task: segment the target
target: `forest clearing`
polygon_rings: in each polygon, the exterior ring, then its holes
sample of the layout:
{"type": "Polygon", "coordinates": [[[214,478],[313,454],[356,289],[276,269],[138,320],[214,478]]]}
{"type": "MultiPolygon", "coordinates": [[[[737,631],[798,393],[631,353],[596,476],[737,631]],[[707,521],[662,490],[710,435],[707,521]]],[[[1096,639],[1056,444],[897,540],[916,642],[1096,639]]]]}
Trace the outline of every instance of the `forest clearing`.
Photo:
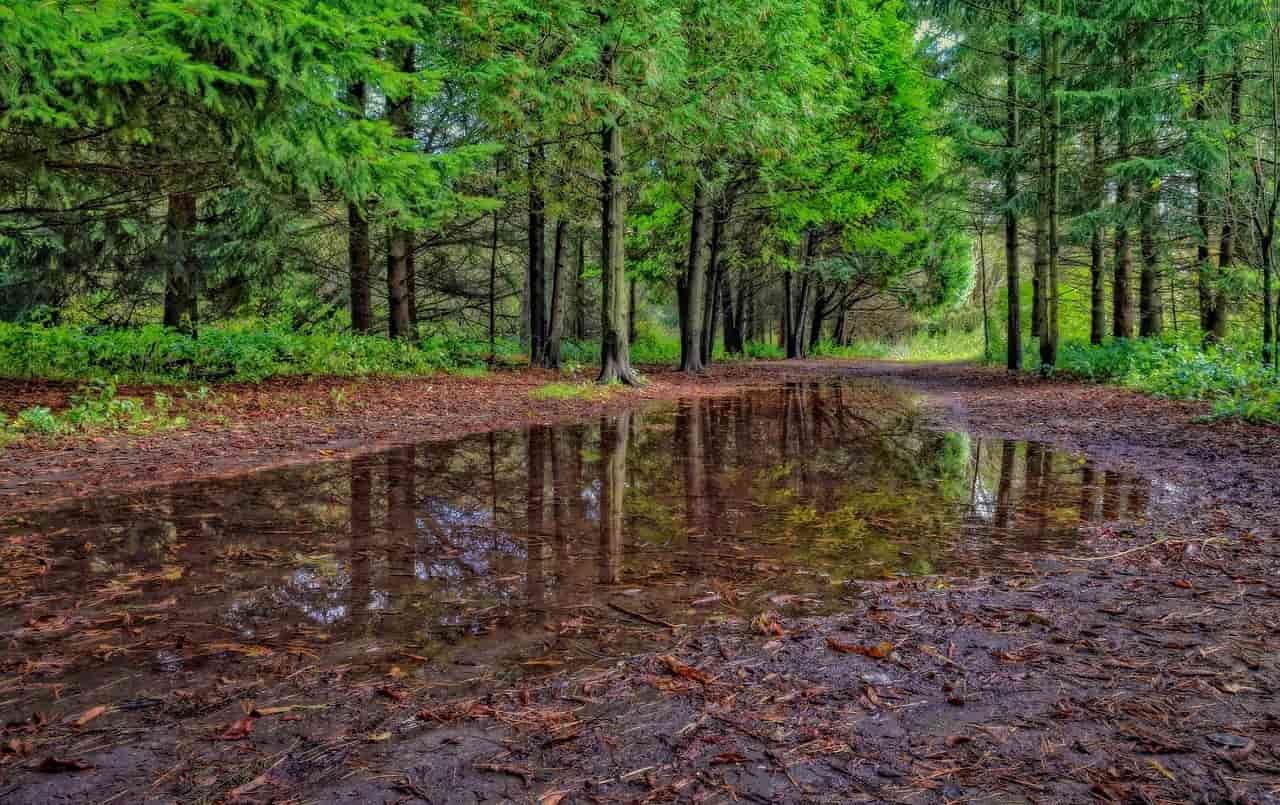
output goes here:
{"type": "Polygon", "coordinates": [[[11,0],[0,16],[0,804],[135,803],[1266,803],[1280,800],[1280,311],[1274,255],[1280,212],[1280,0],[962,0],[97,0],[87,3],[11,0]]]}

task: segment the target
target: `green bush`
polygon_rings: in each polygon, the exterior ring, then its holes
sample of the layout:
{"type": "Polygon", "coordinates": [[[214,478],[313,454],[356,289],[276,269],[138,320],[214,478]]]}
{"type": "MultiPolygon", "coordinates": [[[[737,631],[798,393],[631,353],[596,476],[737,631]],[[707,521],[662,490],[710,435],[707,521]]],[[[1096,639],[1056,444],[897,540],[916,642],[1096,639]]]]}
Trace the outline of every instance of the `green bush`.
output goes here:
{"type": "Polygon", "coordinates": [[[1237,344],[1227,344],[1206,349],[1186,338],[1171,337],[1156,339],[1113,339],[1097,347],[1079,340],[1063,343],[1059,349],[1058,371],[1072,377],[1115,383],[1159,397],[1190,400],[1206,400],[1213,404],[1214,417],[1237,417],[1256,422],[1280,423],[1280,376],[1271,368],[1263,366],[1257,351],[1237,344]]]}

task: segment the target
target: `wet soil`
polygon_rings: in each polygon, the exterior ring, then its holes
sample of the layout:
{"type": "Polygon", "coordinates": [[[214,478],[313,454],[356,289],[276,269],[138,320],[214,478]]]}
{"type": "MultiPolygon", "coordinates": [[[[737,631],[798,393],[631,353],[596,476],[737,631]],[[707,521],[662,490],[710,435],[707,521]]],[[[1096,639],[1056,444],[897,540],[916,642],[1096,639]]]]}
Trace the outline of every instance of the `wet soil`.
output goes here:
{"type": "MultiPolygon", "coordinates": [[[[0,621],[6,644],[0,703],[6,720],[0,801],[749,802],[1271,802],[1280,788],[1280,704],[1276,703],[1280,584],[1276,571],[1276,430],[1196,420],[1202,410],[1095,386],[1039,383],[972,367],[812,363],[785,368],[788,379],[853,378],[855,383],[770,385],[771,365],[736,366],[695,389],[676,379],[646,394],[681,388],[678,406],[614,399],[598,422],[481,437],[339,462],[102,498],[115,464],[84,445],[61,446],[101,473],[7,487],[34,491],[7,522],[0,621]],[[86,501],[48,506],[69,490],[86,501]]],[[[524,397],[503,424],[603,413],[584,402],[541,408],[524,397]]],[[[212,437],[210,460],[187,464],[190,478],[223,471],[212,437]]],[[[349,411],[334,432],[382,432],[349,411]]],[[[36,479],[58,459],[33,452],[24,477],[36,479]]],[[[467,418],[438,430],[481,424],[483,394],[467,418]]],[[[151,449],[170,458],[180,451],[157,436],[151,449]]],[[[322,410],[290,424],[300,435],[322,410]]]]}

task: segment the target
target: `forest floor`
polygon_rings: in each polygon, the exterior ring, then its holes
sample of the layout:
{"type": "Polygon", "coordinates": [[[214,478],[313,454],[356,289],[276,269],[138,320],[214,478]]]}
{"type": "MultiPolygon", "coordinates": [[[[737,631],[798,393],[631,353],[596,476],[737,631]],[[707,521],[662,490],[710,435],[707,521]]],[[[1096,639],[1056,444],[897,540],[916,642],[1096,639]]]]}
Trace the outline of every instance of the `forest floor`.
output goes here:
{"type": "MultiPolygon", "coordinates": [[[[861,583],[849,611],[832,616],[727,621],[710,627],[645,623],[651,648],[621,661],[559,671],[468,695],[396,678],[372,684],[304,665],[286,676],[258,680],[252,699],[284,705],[240,712],[243,692],[197,691],[140,721],[120,706],[99,722],[93,710],[43,715],[4,727],[0,799],[7,802],[174,801],[528,802],[551,805],[579,802],[1280,802],[1280,430],[1234,422],[1203,422],[1201,406],[1158,400],[1106,386],[1042,381],[973,366],[816,362],[726,364],[703,379],[653,371],[650,386],[596,400],[533,400],[528,393],[555,378],[542,371],[398,381],[288,381],[222,389],[215,414],[183,432],[20,446],[0,455],[0,513],[8,514],[73,497],[369,451],[396,442],[438,439],[500,427],[589,416],[645,400],[724,392],[749,385],[834,377],[876,377],[926,396],[938,421],[984,435],[1034,439],[1085,453],[1101,465],[1176,484],[1188,498],[1174,522],[1115,521],[1091,527],[1073,556],[1045,556],[962,583],[928,578],[861,583]]],[[[64,403],[68,388],[9,385],[3,407],[64,403]]]]}

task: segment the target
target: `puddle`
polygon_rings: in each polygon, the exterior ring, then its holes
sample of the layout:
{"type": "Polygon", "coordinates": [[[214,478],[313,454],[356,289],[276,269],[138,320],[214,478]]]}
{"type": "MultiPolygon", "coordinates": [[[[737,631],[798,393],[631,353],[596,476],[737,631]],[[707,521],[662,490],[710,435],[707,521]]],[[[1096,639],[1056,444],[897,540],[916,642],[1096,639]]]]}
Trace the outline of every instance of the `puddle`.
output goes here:
{"type": "Polygon", "coordinates": [[[411,675],[448,687],[606,659],[641,644],[661,625],[750,618],[765,610],[815,613],[838,610],[861,582],[910,575],[968,576],[1073,545],[1082,522],[1147,517],[1176,503],[1177,489],[1103,470],[1037,443],[982,439],[930,429],[916,400],[884,386],[870,383],[790,386],[648,408],[587,423],[491,433],[452,442],[400,447],[383,454],[113,497],[23,517],[9,524],[0,587],[0,706],[21,716],[69,692],[110,690],[112,700],[149,696],[254,669],[276,675],[309,666],[331,667],[344,674],[411,675]]]}

